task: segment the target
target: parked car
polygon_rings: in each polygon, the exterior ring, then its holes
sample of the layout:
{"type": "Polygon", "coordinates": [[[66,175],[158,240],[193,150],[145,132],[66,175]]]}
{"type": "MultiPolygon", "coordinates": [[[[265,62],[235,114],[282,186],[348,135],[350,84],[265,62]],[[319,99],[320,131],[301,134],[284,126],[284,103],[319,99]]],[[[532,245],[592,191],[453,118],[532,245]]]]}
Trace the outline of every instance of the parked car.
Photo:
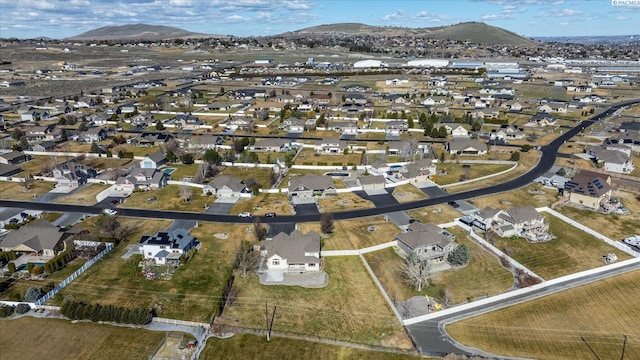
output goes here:
{"type": "Polygon", "coordinates": [[[266,213],[265,216],[266,217],[276,217],[276,213],[274,212],[268,212],[270,213],[266,213]]]}
{"type": "Polygon", "coordinates": [[[247,218],[251,217],[251,213],[249,212],[241,212],[239,215],[239,217],[247,218]]]}
{"type": "Polygon", "coordinates": [[[121,202],[118,200],[112,200],[110,203],[111,206],[114,206],[119,204],[121,202]]]}
{"type": "Polygon", "coordinates": [[[112,209],[105,209],[104,208],[103,213],[108,216],[113,216],[117,214],[117,211],[112,209]]]}
{"type": "Polygon", "coordinates": [[[449,205],[454,208],[458,208],[461,206],[455,201],[451,201],[447,203],[449,205]]]}

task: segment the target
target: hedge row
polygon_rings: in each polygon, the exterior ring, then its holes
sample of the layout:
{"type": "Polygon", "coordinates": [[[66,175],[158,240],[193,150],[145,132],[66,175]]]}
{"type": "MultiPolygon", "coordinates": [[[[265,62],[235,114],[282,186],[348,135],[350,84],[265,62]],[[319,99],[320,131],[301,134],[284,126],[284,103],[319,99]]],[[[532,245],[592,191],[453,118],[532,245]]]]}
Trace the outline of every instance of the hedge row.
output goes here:
{"type": "Polygon", "coordinates": [[[61,269],[68,263],[73,260],[73,255],[72,251],[73,251],[72,247],[68,247],[66,250],[53,258],[46,263],[45,264],[45,271],[48,273],[52,273],[61,269]]]}
{"type": "Polygon", "coordinates": [[[144,308],[129,308],[110,305],[92,304],[88,304],[83,302],[67,301],[61,306],[61,313],[65,316],[71,319],[78,320],[84,319],[94,321],[103,321],[136,324],[147,324],[151,322],[153,315],[152,310],[144,308]]]}

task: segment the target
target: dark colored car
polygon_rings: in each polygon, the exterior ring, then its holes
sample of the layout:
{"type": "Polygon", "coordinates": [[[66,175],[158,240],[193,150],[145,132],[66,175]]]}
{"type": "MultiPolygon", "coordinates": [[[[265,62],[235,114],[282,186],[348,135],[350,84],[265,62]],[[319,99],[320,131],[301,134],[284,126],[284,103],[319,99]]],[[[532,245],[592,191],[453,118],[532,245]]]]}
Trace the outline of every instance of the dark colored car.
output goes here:
{"type": "Polygon", "coordinates": [[[461,205],[457,204],[458,203],[454,201],[450,201],[449,203],[448,201],[448,205],[449,205],[454,208],[459,208],[460,206],[461,205]]]}
{"type": "Polygon", "coordinates": [[[121,202],[118,200],[112,200],[110,203],[110,205],[114,206],[119,204],[121,202]]]}
{"type": "Polygon", "coordinates": [[[276,213],[274,212],[268,212],[270,213],[266,213],[265,216],[266,217],[276,217],[276,213]]]}

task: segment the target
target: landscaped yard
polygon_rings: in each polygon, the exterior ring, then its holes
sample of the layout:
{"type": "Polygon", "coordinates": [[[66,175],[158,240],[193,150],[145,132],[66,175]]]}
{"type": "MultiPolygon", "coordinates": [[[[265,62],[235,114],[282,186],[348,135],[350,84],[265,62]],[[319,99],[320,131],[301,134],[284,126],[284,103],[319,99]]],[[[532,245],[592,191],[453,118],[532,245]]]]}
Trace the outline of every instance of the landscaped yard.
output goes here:
{"type": "Polygon", "coordinates": [[[155,331],[82,322],[73,324],[69,320],[22,317],[17,319],[7,320],[0,320],[0,347],[2,351],[2,359],[42,359],[46,358],[65,359],[89,359],[100,360],[123,359],[145,359],[149,356],[164,337],[164,333],[155,331]],[[26,347],[24,339],[32,339],[26,347]]]}
{"type": "Polygon", "coordinates": [[[190,202],[185,202],[183,196],[183,187],[178,185],[169,185],[159,190],[154,190],[139,192],[135,192],[129,196],[121,206],[125,208],[157,209],[181,211],[201,212],[205,209],[205,205],[211,205],[216,199],[202,195],[202,189],[195,187],[187,187],[187,190],[190,194],[190,202]]]}
{"type": "Polygon", "coordinates": [[[238,214],[242,212],[249,212],[253,215],[264,215],[265,213],[274,212],[278,215],[292,215],[294,214],[292,205],[290,204],[286,193],[260,193],[260,194],[251,198],[244,198],[238,201],[230,210],[230,214],[238,214]]]}
{"type": "Polygon", "coordinates": [[[250,274],[247,278],[236,277],[235,284],[241,290],[236,304],[226,309],[224,315],[228,318],[238,318],[243,327],[264,328],[264,302],[267,301],[270,307],[277,306],[277,311],[273,325],[274,330],[295,332],[350,341],[374,344],[380,344],[390,337],[401,339],[396,346],[407,348],[411,346],[403,330],[361,263],[358,257],[324,257],[324,270],[328,273],[329,283],[327,287],[319,289],[312,289],[290,286],[267,286],[259,285],[257,274],[250,274]]]}
{"type": "Polygon", "coordinates": [[[636,234],[640,234],[640,201],[634,193],[623,191],[614,191],[613,197],[619,199],[625,207],[631,210],[631,215],[606,214],[595,212],[588,210],[581,210],[568,205],[558,207],[556,210],[576,221],[614,240],[620,240],[626,237],[636,234]]]}
{"type": "Polygon", "coordinates": [[[545,214],[546,221],[550,226],[550,232],[557,238],[547,242],[537,243],[530,243],[522,238],[500,238],[494,235],[494,245],[531,270],[546,280],[605,265],[602,258],[609,253],[617,254],[618,261],[629,259],[631,256],[616,249],[588,234],[574,227],[551,215],[545,214]]]}
{"type": "Polygon", "coordinates": [[[464,345],[476,347],[491,353],[509,357],[518,357],[559,360],[588,359],[596,358],[595,353],[599,359],[620,359],[623,348],[624,335],[628,336],[625,350],[625,359],[635,358],[640,352],[640,332],[638,326],[640,322],[640,308],[630,304],[637,304],[637,300],[640,296],[640,271],[634,271],[629,273],[557,293],[455,323],[446,326],[448,333],[464,345]]]}
{"type": "Polygon", "coordinates": [[[449,288],[453,297],[453,303],[460,303],[470,299],[488,295],[494,295],[507,291],[513,284],[513,275],[499,264],[499,260],[494,256],[469,239],[463,231],[457,228],[448,228],[447,230],[456,235],[456,243],[465,244],[470,248],[471,258],[469,265],[461,268],[448,270],[436,273],[433,277],[429,286],[419,292],[405,284],[400,273],[399,269],[403,262],[402,258],[391,248],[370,253],[364,255],[369,264],[391,298],[396,298],[400,301],[404,301],[413,296],[420,295],[427,295],[441,299],[444,289],[449,288]]]}
{"type": "Polygon", "coordinates": [[[339,212],[360,209],[374,208],[376,206],[370,200],[366,200],[351,192],[340,193],[335,196],[328,196],[317,200],[317,203],[322,212],[339,212]]]}
{"type": "MultiPolygon", "coordinates": [[[[391,222],[386,220],[381,216],[377,216],[350,220],[334,221],[334,231],[328,238],[323,240],[323,250],[336,250],[359,249],[392,241],[396,234],[400,232],[399,228],[391,222]]],[[[319,223],[299,223],[299,228],[304,234],[312,230],[320,233],[320,227],[319,223]]]]}
{"type": "MultiPolygon", "coordinates": [[[[169,164],[166,169],[171,168],[176,169],[170,173],[171,179],[179,181],[186,177],[191,177],[195,176],[199,168],[200,164],[191,164],[187,165],[183,164],[169,164]]],[[[164,171],[164,167],[163,169],[162,171],[164,171]]]]}
{"type": "Polygon", "coordinates": [[[97,203],[96,195],[109,187],[108,185],[94,184],[89,184],[89,185],[80,190],[68,195],[58,198],[54,200],[55,203],[66,204],[70,204],[89,205],[97,203]]]}
{"type": "MultiPolygon", "coordinates": [[[[207,360],[223,359],[230,360],[260,359],[265,360],[296,360],[300,359],[313,360],[336,359],[377,360],[405,360],[418,358],[414,356],[363,350],[284,338],[272,338],[269,342],[263,337],[245,334],[237,334],[229,339],[218,339],[213,337],[208,340],[205,348],[200,355],[200,359],[207,360]]],[[[421,356],[420,359],[429,359],[421,356]]]]}
{"type": "Polygon", "coordinates": [[[31,190],[26,190],[23,183],[9,182],[0,182],[0,198],[14,200],[33,200],[35,196],[36,198],[50,191],[55,187],[55,183],[42,181],[33,181],[31,190]]]}
{"type": "Polygon", "coordinates": [[[450,206],[446,204],[437,205],[411,210],[407,212],[411,217],[419,220],[423,222],[430,222],[436,224],[441,224],[450,222],[454,220],[454,218],[458,218],[462,216],[460,212],[450,206]]]}

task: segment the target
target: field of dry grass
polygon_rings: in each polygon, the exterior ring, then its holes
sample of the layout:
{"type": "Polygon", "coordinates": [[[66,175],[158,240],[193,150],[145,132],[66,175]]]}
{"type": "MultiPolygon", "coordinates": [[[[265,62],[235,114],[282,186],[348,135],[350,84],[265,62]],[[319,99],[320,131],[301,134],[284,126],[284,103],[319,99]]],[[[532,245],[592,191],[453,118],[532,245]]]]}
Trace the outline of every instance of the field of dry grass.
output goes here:
{"type": "Polygon", "coordinates": [[[481,209],[488,207],[507,209],[517,206],[526,206],[541,207],[550,205],[558,199],[557,190],[544,187],[535,183],[522,188],[508,192],[477,198],[473,198],[471,201],[475,206],[481,209]],[[537,194],[538,190],[544,192],[544,194],[537,194]]]}
{"type": "Polygon", "coordinates": [[[407,348],[411,346],[402,328],[394,316],[361,263],[358,257],[325,257],[324,268],[329,277],[329,283],[327,287],[319,289],[309,289],[293,286],[267,286],[259,285],[257,274],[250,274],[247,278],[237,277],[235,283],[241,291],[236,303],[225,310],[225,317],[239,320],[242,325],[257,328],[264,327],[264,302],[268,301],[269,306],[277,306],[277,312],[273,326],[274,330],[289,331],[370,344],[381,344],[387,337],[395,337],[402,333],[402,340],[397,346],[407,348]]]}
{"type": "Polygon", "coordinates": [[[269,177],[271,170],[270,168],[264,168],[228,167],[223,167],[220,172],[220,175],[227,175],[236,177],[242,179],[244,182],[248,179],[253,178],[256,182],[256,183],[260,184],[265,188],[269,188],[269,177]]]}
{"type": "Polygon", "coordinates": [[[91,323],[72,323],[66,320],[56,319],[41,319],[29,317],[22,317],[18,319],[6,320],[0,320],[0,347],[2,351],[2,357],[8,359],[39,359],[43,358],[108,360],[115,359],[145,359],[149,356],[164,337],[164,333],[126,327],[121,327],[91,323]],[[31,339],[26,347],[24,339],[31,339]]]}
{"type": "Polygon", "coordinates": [[[464,164],[463,160],[459,163],[450,163],[438,164],[438,171],[446,170],[448,172],[444,175],[438,174],[435,182],[441,185],[445,185],[455,183],[461,181],[461,177],[463,177],[467,180],[469,180],[497,173],[511,168],[514,165],[478,164],[464,164]]]}
{"type": "Polygon", "coordinates": [[[410,184],[404,184],[406,185],[401,185],[394,188],[392,195],[400,203],[414,201],[427,198],[428,196],[422,191],[418,188],[410,184]]]}
{"type": "Polygon", "coordinates": [[[530,243],[522,238],[499,238],[494,235],[494,245],[543,278],[547,280],[577,272],[605,265],[602,258],[609,253],[617,254],[618,261],[629,259],[631,256],[616,249],[588,234],[558,219],[551,215],[545,214],[546,221],[550,226],[550,231],[556,238],[550,241],[541,243],[530,243]]]}
{"type": "Polygon", "coordinates": [[[509,357],[518,357],[561,360],[586,359],[596,358],[595,353],[599,359],[619,359],[623,348],[624,335],[628,336],[624,359],[634,359],[640,352],[640,332],[637,325],[640,321],[640,308],[629,304],[635,304],[640,296],[640,270],[629,273],[589,284],[479,316],[463,320],[446,326],[448,333],[458,341],[468,346],[476,347],[488,352],[509,357]]]}
{"type": "Polygon", "coordinates": [[[242,199],[235,204],[233,206],[230,210],[230,214],[238,214],[242,212],[249,212],[253,215],[264,215],[265,213],[274,212],[278,215],[290,215],[294,214],[293,207],[288,201],[287,194],[283,193],[262,193],[251,198],[242,199]]]}
{"type": "Polygon", "coordinates": [[[640,200],[636,194],[630,192],[617,190],[613,192],[613,197],[619,199],[625,207],[631,211],[631,215],[604,214],[595,212],[588,210],[582,210],[566,205],[557,208],[556,210],[576,221],[614,240],[620,240],[631,235],[640,234],[640,200]]]}
{"type": "Polygon", "coordinates": [[[429,286],[419,292],[405,284],[400,273],[399,268],[403,262],[402,258],[398,255],[394,249],[387,249],[370,253],[364,255],[376,275],[389,295],[402,301],[416,295],[427,295],[441,299],[443,291],[448,287],[453,297],[453,303],[460,303],[469,299],[502,293],[508,290],[513,284],[513,277],[511,273],[500,265],[497,258],[469,239],[462,230],[455,228],[446,229],[456,235],[456,243],[465,244],[470,248],[471,258],[469,264],[465,267],[438,272],[432,278],[429,286]]]}
{"type": "MultiPolygon", "coordinates": [[[[323,240],[323,250],[336,250],[359,249],[392,241],[394,237],[400,230],[396,225],[380,216],[349,220],[334,221],[334,231],[328,238],[323,240]]],[[[320,232],[320,223],[301,223],[297,225],[304,234],[310,231],[320,232]]]]}
{"type": "Polygon", "coordinates": [[[435,224],[439,224],[451,222],[455,218],[463,216],[460,212],[445,204],[441,204],[417,209],[408,211],[408,214],[412,217],[421,221],[425,223],[430,222],[435,224]]]}
{"type": "Polygon", "coordinates": [[[361,209],[373,208],[376,206],[369,200],[364,199],[350,192],[346,193],[340,193],[336,196],[329,196],[317,200],[317,203],[322,212],[337,212],[361,209]]]}
{"type": "Polygon", "coordinates": [[[186,190],[190,193],[190,201],[185,203],[182,192],[182,187],[178,185],[169,185],[159,190],[153,190],[141,192],[135,192],[129,196],[121,206],[125,208],[153,209],[158,210],[171,210],[182,211],[201,212],[205,209],[205,205],[210,205],[214,202],[215,198],[202,195],[202,190],[194,187],[190,187],[186,190]]]}
{"type": "Polygon", "coordinates": [[[22,183],[8,182],[0,182],[0,198],[14,200],[33,200],[35,196],[36,198],[48,192],[54,188],[55,183],[42,181],[33,181],[31,190],[26,190],[22,183]]]}
{"type": "Polygon", "coordinates": [[[97,203],[96,195],[109,187],[108,185],[95,184],[91,184],[86,187],[72,194],[58,198],[53,202],[63,204],[68,204],[91,205],[97,203]]]}

